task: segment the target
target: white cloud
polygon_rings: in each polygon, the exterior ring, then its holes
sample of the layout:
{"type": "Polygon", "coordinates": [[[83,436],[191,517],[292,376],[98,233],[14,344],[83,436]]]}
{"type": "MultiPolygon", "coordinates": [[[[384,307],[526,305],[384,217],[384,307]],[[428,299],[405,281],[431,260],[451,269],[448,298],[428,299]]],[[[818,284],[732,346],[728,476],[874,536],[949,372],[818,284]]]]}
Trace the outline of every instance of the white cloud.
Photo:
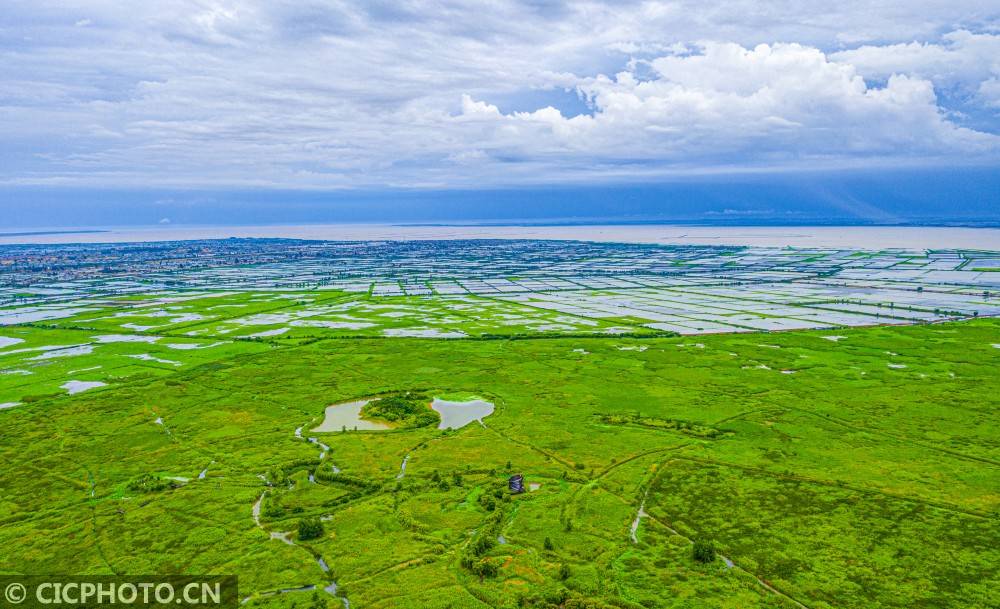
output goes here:
{"type": "Polygon", "coordinates": [[[903,75],[892,75],[884,87],[870,88],[852,65],[830,61],[820,50],[795,44],[759,45],[751,50],[732,43],[705,43],[700,54],[662,57],[649,61],[655,75],[643,81],[634,72],[621,72],[613,78],[602,76],[580,80],[579,90],[595,106],[594,114],[567,118],[551,106],[532,112],[500,113],[497,107],[465,96],[461,118],[495,123],[490,140],[527,154],[538,149],[574,151],[615,158],[673,162],[740,162],[748,164],[826,157],[908,156],[988,153],[998,150],[1000,137],[958,127],[946,120],[938,105],[931,81],[903,75]]]}
{"type": "Polygon", "coordinates": [[[987,33],[977,34],[962,29],[945,34],[938,42],[911,42],[878,46],[868,45],[832,54],[831,59],[852,65],[864,76],[872,78],[885,78],[895,74],[908,74],[926,78],[943,87],[961,86],[975,90],[981,82],[1000,75],[1000,35],[987,33]]]}
{"type": "Polygon", "coordinates": [[[986,105],[995,108],[1000,108],[1000,79],[996,78],[992,78],[980,84],[978,91],[978,98],[986,105]]]}
{"type": "Polygon", "coordinates": [[[0,16],[0,147],[9,152],[0,168],[0,184],[79,184],[141,186],[341,188],[377,186],[484,186],[523,182],[593,181],[731,169],[923,162],[995,162],[998,122],[992,114],[970,128],[939,88],[960,87],[979,108],[1000,108],[996,46],[995,19],[980,2],[849,0],[818,10],[813,2],[795,1],[775,5],[729,0],[711,5],[693,1],[547,2],[503,0],[475,7],[435,0],[363,1],[168,0],[130,5],[128,12],[110,0],[39,0],[6,7],[0,16]],[[884,84],[868,87],[864,77],[884,84]]]}

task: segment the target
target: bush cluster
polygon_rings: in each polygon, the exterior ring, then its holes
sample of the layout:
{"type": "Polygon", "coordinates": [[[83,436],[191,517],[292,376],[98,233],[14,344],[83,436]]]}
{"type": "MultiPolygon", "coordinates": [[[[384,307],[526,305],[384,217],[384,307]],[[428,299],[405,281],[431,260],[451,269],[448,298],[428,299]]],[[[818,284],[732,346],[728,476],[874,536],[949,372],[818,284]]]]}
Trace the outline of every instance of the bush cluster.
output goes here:
{"type": "Polygon", "coordinates": [[[324,532],[324,526],[321,520],[317,517],[307,517],[299,520],[298,527],[298,540],[305,541],[318,538],[322,536],[324,532]]]}
{"type": "Polygon", "coordinates": [[[134,492],[146,493],[162,491],[179,486],[173,481],[164,479],[151,474],[144,474],[131,481],[127,485],[127,489],[134,492]]]}
{"type": "Polygon", "coordinates": [[[362,417],[370,420],[375,419],[387,422],[398,427],[411,428],[421,427],[439,424],[440,418],[437,412],[428,407],[431,397],[421,392],[403,392],[388,395],[369,402],[362,407],[361,412],[362,417]]]}
{"type": "Polygon", "coordinates": [[[692,548],[692,557],[698,562],[707,564],[712,562],[715,560],[716,556],[714,545],[711,540],[696,540],[692,548]]]}

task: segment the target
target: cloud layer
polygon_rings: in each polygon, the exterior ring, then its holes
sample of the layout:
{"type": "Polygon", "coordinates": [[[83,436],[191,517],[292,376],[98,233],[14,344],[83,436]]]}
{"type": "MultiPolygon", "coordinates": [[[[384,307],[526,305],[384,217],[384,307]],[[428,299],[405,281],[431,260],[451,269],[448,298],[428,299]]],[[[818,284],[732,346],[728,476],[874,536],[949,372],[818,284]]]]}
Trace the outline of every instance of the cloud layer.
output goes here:
{"type": "Polygon", "coordinates": [[[124,11],[120,2],[15,2],[0,18],[0,183],[11,185],[335,188],[408,187],[440,188],[631,180],[720,171],[764,171],[886,164],[995,164],[1000,157],[1000,18],[977,2],[842,2],[833,12],[802,1],[781,3],[780,9],[732,0],[707,7],[697,2],[499,2],[475,9],[454,2],[234,2],[199,0],[138,3],[124,11]]]}

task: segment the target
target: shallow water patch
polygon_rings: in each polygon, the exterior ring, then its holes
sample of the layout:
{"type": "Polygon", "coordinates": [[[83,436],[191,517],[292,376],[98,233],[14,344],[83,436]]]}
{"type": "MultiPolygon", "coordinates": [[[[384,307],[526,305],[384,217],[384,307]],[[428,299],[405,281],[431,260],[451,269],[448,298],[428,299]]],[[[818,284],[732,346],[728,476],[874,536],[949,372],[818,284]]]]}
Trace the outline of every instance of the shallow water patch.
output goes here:
{"type": "Polygon", "coordinates": [[[102,335],[91,337],[99,343],[127,343],[131,342],[140,343],[147,343],[152,344],[159,340],[160,337],[152,336],[126,335],[116,334],[109,335],[102,335]]]}
{"type": "Polygon", "coordinates": [[[226,344],[230,341],[218,341],[210,344],[192,343],[170,343],[165,345],[166,347],[177,350],[185,350],[206,349],[226,344]]]}
{"type": "Polygon", "coordinates": [[[90,345],[78,345],[65,348],[60,348],[46,351],[40,355],[28,359],[34,361],[51,359],[65,357],[70,357],[82,355],[87,355],[93,352],[94,347],[90,345]]]}
{"type": "Polygon", "coordinates": [[[132,330],[139,332],[143,332],[148,330],[155,329],[162,326],[150,325],[142,325],[131,323],[126,323],[121,325],[122,328],[132,330]]]}
{"type": "Polygon", "coordinates": [[[390,328],[382,331],[384,335],[390,337],[432,338],[464,338],[469,336],[465,333],[457,330],[453,331],[442,330],[437,328],[390,328]]]}
{"type": "Polygon", "coordinates": [[[284,328],[279,328],[255,333],[247,335],[248,338],[262,338],[266,337],[277,336],[285,333],[291,329],[288,327],[282,327],[284,328]]]}
{"type": "Polygon", "coordinates": [[[66,390],[69,395],[73,395],[87,390],[99,387],[106,386],[106,383],[98,381],[84,381],[70,380],[60,386],[66,390]]]}
{"type": "Polygon", "coordinates": [[[290,326],[317,328],[352,330],[358,330],[372,327],[376,324],[365,322],[335,321],[320,320],[301,320],[290,322],[290,326]]]}
{"type": "Polygon", "coordinates": [[[430,407],[439,414],[441,419],[437,429],[458,429],[474,421],[478,421],[494,412],[494,404],[480,399],[474,399],[466,401],[450,401],[435,397],[430,407]]]}
{"type": "Polygon", "coordinates": [[[124,357],[146,361],[165,364],[175,366],[180,366],[183,364],[177,361],[160,358],[147,353],[128,355],[124,357]]]}
{"type": "Polygon", "coordinates": [[[373,431],[387,430],[392,428],[385,424],[362,419],[360,414],[362,407],[372,400],[359,400],[351,402],[328,406],[325,411],[324,421],[318,426],[311,430],[315,432],[338,432],[346,430],[373,431]]]}

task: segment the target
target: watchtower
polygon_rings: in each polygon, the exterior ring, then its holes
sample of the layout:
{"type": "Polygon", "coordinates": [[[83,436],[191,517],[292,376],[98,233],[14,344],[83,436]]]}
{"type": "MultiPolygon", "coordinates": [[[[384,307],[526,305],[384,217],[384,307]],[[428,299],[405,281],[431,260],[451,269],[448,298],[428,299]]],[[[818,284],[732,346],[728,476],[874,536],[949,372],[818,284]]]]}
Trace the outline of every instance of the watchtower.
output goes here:
{"type": "Polygon", "coordinates": [[[519,494],[524,492],[524,476],[521,474],[515,474],[509,478],[508,485],[509,489],[512,494],[519,494]]]}

